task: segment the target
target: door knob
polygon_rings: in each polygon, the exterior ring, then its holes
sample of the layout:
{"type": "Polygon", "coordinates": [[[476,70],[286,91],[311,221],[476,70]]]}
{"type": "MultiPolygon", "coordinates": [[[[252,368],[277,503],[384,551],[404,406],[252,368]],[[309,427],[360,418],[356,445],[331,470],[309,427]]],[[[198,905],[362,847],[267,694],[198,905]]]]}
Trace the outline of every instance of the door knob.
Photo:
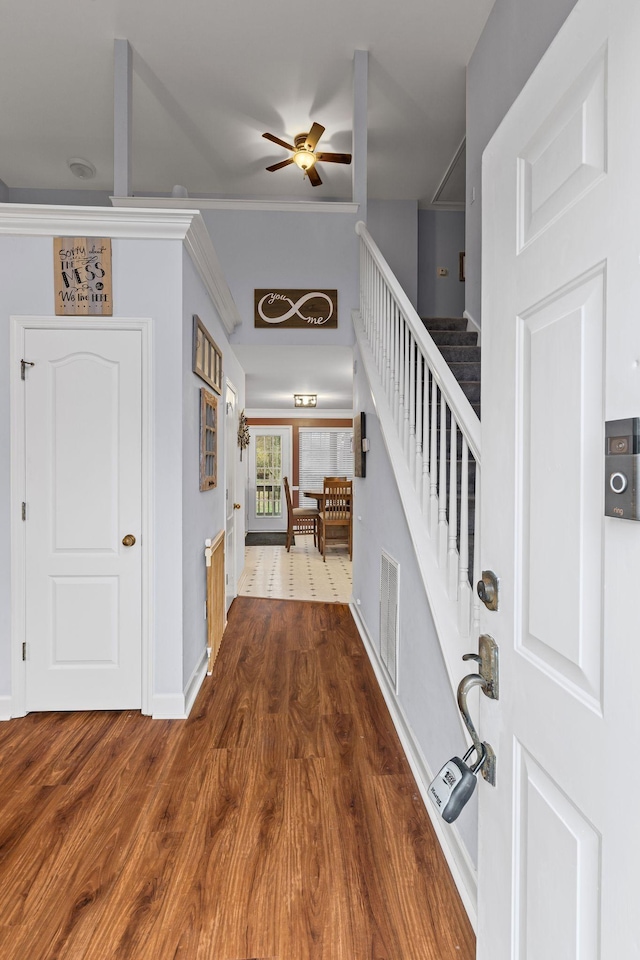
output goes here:
{"type": "Polygon", "coordinates": [[[126,547],[130,547],[134,545],[136,541],[135,535],[130,534],[126,534],[122,540],[122,544],[126,547]]]}
{"type": "Polygon", "coordinates": [[[241,509],[241,504],[239,503],[234,503],[233,505],[235,510],[241,509]]]}

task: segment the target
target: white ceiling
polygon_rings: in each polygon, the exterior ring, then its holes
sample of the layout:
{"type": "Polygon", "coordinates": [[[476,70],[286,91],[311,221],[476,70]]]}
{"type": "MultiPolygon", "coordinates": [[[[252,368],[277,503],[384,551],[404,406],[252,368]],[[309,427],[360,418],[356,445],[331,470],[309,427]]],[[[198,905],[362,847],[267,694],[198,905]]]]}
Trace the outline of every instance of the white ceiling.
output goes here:
{"type": "Polygon", "coordinates": [[[313,189],[294,165],[272,174],[263,168],[288,156],[285,151],[260,137],[267,130],[289,141],[316,120],[328,128],[320,146],[327,151],[351,152],[353,50],[369,49],[369,191],[372,198],[413,199],[429,204],[465,133],[465,68],[494,0],[328,0],[312,5],[292,0],[239,0],[215,3],[208,0],[31,0],[3,5],[0,45],[1,130],[0,177],[10,188],[85,188],[113,190],[113,38],[129,39],[134,51],[134,107],[133,190],[139,194],[169,192],[176,182],[186,186],[191,196],[211,195],[319,199],[350,197],[350,167],[322,165],[323,186],[313,189]],[[96,178],[83,184],[71,175],[65,162],[71,157],[87,158],[98,169],[96,178]]]}
{"type": "MultiPolygon", "coordinates": [[[[321,164],[322,187],[313,188],[294,165],[272,174],[263,168],[288,156],[285,150],[261,138],[266,130],[288,141],[316,120],[327,128],[319,146],[326,151],[351,152],[353,50],[369,50],[368,194],[375,199],[414,199],[428,206],[455,156],[465,132],[465,68],[495,0],[326,0],[312,5],[292,0],[267,3],[262,0],[55,0],[4,3],[0,36],[0,179],[10,188],[89,189],[113,192],[113,39],[128,39],[133,49],[133,192],[139,195],[168,194],[175,183],[185,185],[191,196],[306,199],[351,199],[351,167],[321,164]],[[81,182],[67,169],[68,158],[85,158],[98,169],[94,180],[81,182]]],[[[271,348],[233,345],[247,373],[247,407],[291,409],[293,392],[317,392],[319,411],[352,407],[352,356],[349,347],[271,348]]],[[[446,182],[443,201],[464,200],[464,170],[462,161],[446,182]]]]}
{"type": "Polygon", "coordinates": [[[232,344],[233,349],[246,374],[246,407],[254,409],[278,409],[291,414],[294,408],[293,393],[314,393],[318,395],[317,412],[330,414],[332,410],[351,410],[353,405],[353,355],[351,347],[339,346],[275,346],[232,344]]]}

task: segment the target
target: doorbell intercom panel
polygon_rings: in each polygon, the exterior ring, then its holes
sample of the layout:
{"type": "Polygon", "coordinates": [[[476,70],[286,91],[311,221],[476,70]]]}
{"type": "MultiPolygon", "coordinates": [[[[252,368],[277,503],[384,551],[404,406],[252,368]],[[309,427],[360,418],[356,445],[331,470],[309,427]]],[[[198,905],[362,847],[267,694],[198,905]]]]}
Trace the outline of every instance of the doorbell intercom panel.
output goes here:
{"type": "Polygon", "coordinates": [[[628,418],[605,422],[605,515],[621,519],[640,520],[639,488],[640,466],[640,418],[628,418]]]}

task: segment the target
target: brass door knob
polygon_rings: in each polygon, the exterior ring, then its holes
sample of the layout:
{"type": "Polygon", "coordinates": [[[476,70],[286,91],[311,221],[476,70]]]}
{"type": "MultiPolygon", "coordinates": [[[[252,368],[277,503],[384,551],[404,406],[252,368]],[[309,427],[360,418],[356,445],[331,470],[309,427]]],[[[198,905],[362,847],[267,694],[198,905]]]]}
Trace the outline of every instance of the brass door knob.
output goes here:
{"type": "Polygon", "coordinates": [[[241,508],[241,504],[239,503],[234,503],[233,505],[236,510],[240,509],[241,508]]]}
{"type": "Polygon", "coordinates": [[[136,541],[135,535],[130,534],[126,534],[122,540],[122,544],[126,547],[130,547],[134,545],[136,541]]]}

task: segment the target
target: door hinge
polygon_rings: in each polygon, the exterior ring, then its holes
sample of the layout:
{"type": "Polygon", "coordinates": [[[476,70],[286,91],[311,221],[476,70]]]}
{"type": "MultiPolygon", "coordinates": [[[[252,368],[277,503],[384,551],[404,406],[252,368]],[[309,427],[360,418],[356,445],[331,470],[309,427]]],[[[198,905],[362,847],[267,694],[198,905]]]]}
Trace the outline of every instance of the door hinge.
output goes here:
{"type": "Polygon", "coordinates": [[[22,646],[22,660],[26,662],[27,656],[27,643],[23,641],[22,646]]]}
{"type": "Polygon", "coordinates": [[[27,366],[33,367],[35,364],[32,362],[26,361],[25,359],[21,359],[20,364],[21,362],[21,379],[24,381],[26,378],[25,374],[27,366]]]}
{"type": "Polygon", "coordinates": [[[26,502],[23,501],[21,505],[21,519],[26,522],[26,502]]]}
{"type": "Polygon", "coordinates": [[[227,586],[229,582],[229,578],[227,573],[225,576],[225,582],[227,586]]]}

